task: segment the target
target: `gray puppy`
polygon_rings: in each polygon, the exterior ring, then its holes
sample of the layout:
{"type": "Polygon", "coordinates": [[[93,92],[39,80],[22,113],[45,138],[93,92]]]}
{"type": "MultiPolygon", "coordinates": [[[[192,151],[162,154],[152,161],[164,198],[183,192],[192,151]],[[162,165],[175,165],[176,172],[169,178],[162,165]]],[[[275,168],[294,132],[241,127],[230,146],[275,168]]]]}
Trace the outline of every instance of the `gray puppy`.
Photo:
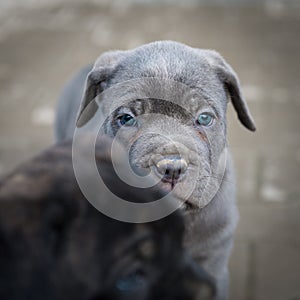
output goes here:
{"type": "Polygon", "coordinates": [[[97,123],[103,123],[102,132],[118,139],[127,147],[132,165],[143,169],[150,170],[161,180],[160,185],[166,190],[171,192],[185,203],[187,230],[185,245],[192,255],[217,281],[217,299],[227,299],[228,287],[228,261],[232,246],[233,236],[238,219],[238,214],[235,198],[235,182],[231,160],[226,147],[226,111],[228,99],[230,99],[242,124],[250,130],[255,131],[255,125],[242,96],[238,78],[233,70],[216,51],[192,48],[180,43],[169,41],[161,41],[148,44],[129,51],[113,51],[105,53],[99,57],[94,66],[83,69],[65,88],[58,106],[56,129],[57,140],[72,138],[76,125],[84,128],[97,113],[97,123]]]}

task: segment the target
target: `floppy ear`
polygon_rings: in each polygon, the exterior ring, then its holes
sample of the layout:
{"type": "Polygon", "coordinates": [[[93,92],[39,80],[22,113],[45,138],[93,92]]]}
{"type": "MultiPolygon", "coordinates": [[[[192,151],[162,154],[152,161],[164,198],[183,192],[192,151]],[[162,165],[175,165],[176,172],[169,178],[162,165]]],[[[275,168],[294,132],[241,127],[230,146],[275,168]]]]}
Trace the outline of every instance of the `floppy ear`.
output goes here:
{"type": "Polygon", "coordinates": [[[224,60],[220,54],[214,51],[208,50],[208,61],[213,67],[217,73],[220,79],[224,84],[225,88],[229,95],[231,99],[233,105],[237,113],[239,119],[242,124],[248,129],[252,131],[256,131],[256,126],[248,108],[247,104],[242,94],[240,85],[239,80],[236,74],[230,65],[224,60]]]}
{"type": "Polygon", "coordinates": [[[79,127],[83,126],[86,123],[93,117],[97,110],[98,106],[93,99],[106,88],[108,81],[112,77],[117,66],[122,57],[125,55],[125,51],[110,51],[101,55],[94,64],[93,68],[90,72],[87,77],[79,111],[76,125],[79,127]]]}

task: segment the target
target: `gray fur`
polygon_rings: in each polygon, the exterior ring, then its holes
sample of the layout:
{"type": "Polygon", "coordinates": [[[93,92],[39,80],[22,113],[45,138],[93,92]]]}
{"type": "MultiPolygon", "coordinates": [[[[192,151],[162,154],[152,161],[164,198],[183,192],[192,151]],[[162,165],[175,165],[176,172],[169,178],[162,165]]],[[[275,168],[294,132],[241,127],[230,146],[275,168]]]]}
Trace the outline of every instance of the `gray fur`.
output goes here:
{"type": "MultiPolygon", "coordinates": [[[[183,83],[198,95],[194,101],[179,103],[193,114],[176,111],[176,107],[161,103],[155,99],[138,100],[120,109],[138,113],[139,127],[130,127],[118,136],[121,142],[130,149],[130,158],[133,165],[144,168],[151,168],[156,155],[168,156],[180,148],[180,152],[191,166],[183,179],[177,184],[182,192],[192,189],[191,183],[196,177],[196,186],[189,198],[186,207],[186,219],[187,227],[186,246],[192,254],[217,280],[217,299],[227,299],[228,281],[227,265],[232,246],[233,236],[238,219],[238,213],[235,200],[235,182],[230,155],[227,155],[225,175],[221,178],[218,172],[218,163],[226,143],[226,111],[228,99],[230,98],[241,122],[248,129],[254,131],[255,125],[242,95],[238,79],[234,71],[217,52],[189,47],[180,43],[169,41],[162,41],[148,44],[129,51],[112,51],[101,55],[90,72],[85,68],[77,78],[87,77],[82,101],[80,101],[83,83],[75,79],[68,87],[74,97],[65,96],[59,107],[57,122],[57,139],[72,138],[77,118],[77,125],[82,126],[93,117],[99,107],[91,102],[98,94],[119,83],[134,79],[155,77],[164,80],[168,79],[183,83]],[[206,130],[195,128],[195,119],[200,110],[204,111],[213,109],[217,116],[213,126],[206,130]],[[159,112],[167,116],[160,118],[148,118],[146,113],[159,112]],[[215,196],[211,199],[203,193],[204,186],[208,186],[211,193],[215,191],[215,196]],[[165,136],[150,134],[159,131],[165,136]],[[182,128],[179,124],[183,124],[186,132],[182,132],[182,128]],[[176,142],[170,143],[167,138],[171,138],[176,142]]],[[[117,133],[116,123],[118,111],[110,115],[104,127],[106,134],[113,136],[117,133]]],[[[100,110],[117,102],[119,95],[115,97],[102,99],[103,105],[100,110]]],[[[171,86],[165,86],[149,86],[148,91],[165,88],[166,94],[172,90],[171,86]]],[[[169,185],[161,183],[162,188],[170,189],[169,185]]],[[[176,195],[180,200],[183,196],[180,191],[176,195]]]]}

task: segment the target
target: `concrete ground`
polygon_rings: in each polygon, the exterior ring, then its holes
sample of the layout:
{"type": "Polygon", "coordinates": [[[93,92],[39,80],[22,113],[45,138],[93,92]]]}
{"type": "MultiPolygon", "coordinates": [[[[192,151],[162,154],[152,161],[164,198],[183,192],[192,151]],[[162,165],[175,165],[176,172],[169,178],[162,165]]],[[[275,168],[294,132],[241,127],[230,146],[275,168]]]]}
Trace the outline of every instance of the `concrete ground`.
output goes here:
{"type": "Polygon", "coordinates": [[[123,6],[100,7],[89,4],[60,4],[56,1],[51,4],[29,9],[24,8],[2,15],[0,19],[0,174],[4,174],[21,162],[31,157],[53,142],[53,122],[55,102],[64,83],[77,69],[94,60],[102,52],[109,49],[128,49],[153,40],[169,39],[176,40],[198,47],[215,49],[222,53],[239,74],[243,89],[259,130],[255,133],[249,132],[238,123],[233,108],[229,108],[229,141],[234,155],[238,180],[238,198],[241,215],[236,237],[236,241],[230,264],[231,272],[231,299],[242,300],[300,300],[300,170],[300,83],[300,10],[285,8],[281,6],[267,6],[263,8],[194,8],[123,6]]]}

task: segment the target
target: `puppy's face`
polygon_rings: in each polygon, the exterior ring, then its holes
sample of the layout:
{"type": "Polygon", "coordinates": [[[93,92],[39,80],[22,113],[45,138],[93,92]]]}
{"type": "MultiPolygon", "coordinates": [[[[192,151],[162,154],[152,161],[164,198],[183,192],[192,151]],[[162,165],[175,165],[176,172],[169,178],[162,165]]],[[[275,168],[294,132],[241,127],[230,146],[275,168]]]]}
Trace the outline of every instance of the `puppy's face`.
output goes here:
{"type": "Polygon", "coordinates": [[[208,190],[212,191],[213,187],[217,185],[224,170],[224,163],[222,154],[225,155],[225,123],[222,115],[218,113],[214,106],[208,104],[204,99],[194,97],[192,106],[188,106],[188,102],[184,105],[158,99],[138,99],[121,106],[111,114],[105,128],[106,132],[115,136],[127,147],[131,164],[136,167],[151,170],[153,175],[161,180],[159,186],[168,191],[172,191],[175,196],[197,206],[204,206],[208,190]]]}
{"type": "Polygon", "coordinates": [[[196,49],[174,42],[155,42],[130,51],[123,51],[109,52],[101,56],[95,64],[93,69],[88,77],[78,122],[79,127],[90,119],[98,108],[91,105],[93,98],[98,95],[98,102],[101,113],[101,118],[105,118],[104,127],[105,133],[120,140],[127,148],[131,164],[135,167],[151,170],[154,175],[160,179],[160,186],[168,191],[172,191],[176,197],[196,207],[203,207],[211,200],[217,191],[222,181],[226,167],[226,110],[228,99],[230,97],[240,120],[248,129],[255,130],[255,126],[249,113],[245,102],[242,97],[237,76],[232,69],[223,59],[220,55],[212,51],[196,49]]]}
{"type": "MultiPolygon", "coordinates": [[[[72,165],[71,144],[54,147],[30,162],[24,165],[0,182],[0,298],[14,300],[26,298],[30,299],[117,300],[136,299],[140,300],[169,299],[211,299],[213,285],[210,279],[201,268],[195,267],[182,248],[183,222],[180,213],[175,213],[161,220],[144,224],[133,224],[120,222],[104,216],[88,203],[80,191],[75,179],[72,165]]],[[[155,195],[134,189],[132,190],[117,180],[111,164],[106,158],[105,140],[100,142],[101,147],[96,152],[97,164],[101,164],[104,180],[112,182],[121,195],[125,194],[134,202],[150,202],[155,195]]],[[[109,201],[111,192],[103,191],[100,197],[109,201]]]]}

